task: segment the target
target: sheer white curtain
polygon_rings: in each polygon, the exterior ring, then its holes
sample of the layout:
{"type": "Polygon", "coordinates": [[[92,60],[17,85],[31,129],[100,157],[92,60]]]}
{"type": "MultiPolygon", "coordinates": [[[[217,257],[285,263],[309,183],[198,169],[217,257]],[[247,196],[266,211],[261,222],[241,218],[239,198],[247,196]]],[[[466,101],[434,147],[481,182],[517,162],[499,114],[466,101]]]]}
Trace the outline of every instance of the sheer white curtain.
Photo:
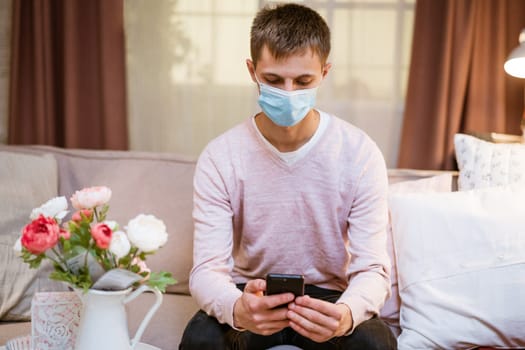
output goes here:
{"type": "Polygon", "coordinates": [[[0,2],[0,143],[6,144],[7,140],[7,131],[8,127],[7,123],[8,119],[8,109],[10,62],[11,25],[11,7],[12,3],[11,0],[4,0],[0,2]]]}
{"type": "MultiPolygon", "coordinates": [[[[244,61],[249,57],[249,32],[252,19],[259,8],[271,1],[257,0],[125,0],[125,27],[127,42],[128,88],[130,139],[132,149],[174,152],[196,157],[210,140],[258,111],[256,85],[252,83],[244,61]]],[[[318,107],[345,119],[368,132],[382,150],[389,166],[395,166],[401,127],[404,95],[412,33],[414,0],[319,0],[315,1],[296,1],[317,9],[327,21],[332,31],[332,70],[319,91],[318,107]]]]}

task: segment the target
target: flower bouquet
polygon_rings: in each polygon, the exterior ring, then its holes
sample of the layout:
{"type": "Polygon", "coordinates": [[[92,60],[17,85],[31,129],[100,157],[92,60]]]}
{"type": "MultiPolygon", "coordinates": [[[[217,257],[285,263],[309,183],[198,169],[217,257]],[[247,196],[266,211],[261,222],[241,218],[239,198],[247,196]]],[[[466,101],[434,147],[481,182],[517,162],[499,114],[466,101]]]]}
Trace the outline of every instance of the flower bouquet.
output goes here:
{"type": "Polygon", "coordinates": [[[114,221],[106,220],[109,208],[108,203],[111,197],[111,190],[104,186],[86,188],[75,192],[70,199],[72,205],[76,210],[69,221],[61,223],[68,213],[68,205],[65,197],[56,197],[33,210],[30,216],[31,222],[23,228],[22,233],[14,248],[31,268],[38,268],[44,259],[50,259],[54,268],[49,277],[54,280],[63,281],[75,289],[87,290],[92,289],[123,289],[144,284],[163,292],[168,285],[177,283],[169,272],[151,272],[145,264],[147,256],[153,254],[166,243],[168,236],[164,223],[152,215],[141,214],[130,220],[123,229],[114,221]]]}

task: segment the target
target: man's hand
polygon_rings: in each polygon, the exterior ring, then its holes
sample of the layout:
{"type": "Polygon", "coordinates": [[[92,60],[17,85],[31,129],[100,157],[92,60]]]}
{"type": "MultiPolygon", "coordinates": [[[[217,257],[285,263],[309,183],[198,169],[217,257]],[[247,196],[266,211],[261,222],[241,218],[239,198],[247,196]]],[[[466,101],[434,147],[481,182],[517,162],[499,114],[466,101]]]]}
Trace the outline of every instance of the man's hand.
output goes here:
{"type": "Polygon", "coordinates": [[[288,308],[289,310],[287,316],[290,321],[290,327],[300,334],[316,342],[324,342],[334,337],[342,336],[351,329],[353,322],[351,311],[347,305],[343,304],[335,304],[325,301],[307,296],[297,297],[294,302],[289,304],[288,308]]]}
{"type": "Polygon", "coordinates": [[[288,311],[286,307],[274,308],[281,305],[290,303],[294,298],[293,294],[289,293],[267,296],[263,296],[263,293],[266,289],[266,280],[258,279],[247,282],[242,295],[235,303],[233,314],[235,327],[247,330],[260,335],[270,335],[279,331],[289,326],[289,321],[286,316],[288,311]]]}

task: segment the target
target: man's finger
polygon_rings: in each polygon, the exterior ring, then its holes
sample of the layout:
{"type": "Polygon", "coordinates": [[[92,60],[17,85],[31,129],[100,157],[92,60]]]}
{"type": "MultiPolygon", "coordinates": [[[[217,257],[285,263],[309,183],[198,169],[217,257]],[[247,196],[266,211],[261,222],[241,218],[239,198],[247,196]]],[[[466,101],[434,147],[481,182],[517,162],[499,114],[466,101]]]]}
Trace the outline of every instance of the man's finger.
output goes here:
{"type": "Polygon", "coordinates": [[[248,281],[244,289],[245,292],[255,294],[264,292],[266,287],[266,283],[265,280],[261,279],[254,279],[256,280],[252,280],[248,281]]]}
{"type": "Polygon", "coordinates": [[[278,294],[267,296],[265,298],[267,307],[271,309],[281,306],[284,307],[288,304],[293,301],[295,297],[294,294],[290,293],[281,293],[283,294],[278,294]]]}

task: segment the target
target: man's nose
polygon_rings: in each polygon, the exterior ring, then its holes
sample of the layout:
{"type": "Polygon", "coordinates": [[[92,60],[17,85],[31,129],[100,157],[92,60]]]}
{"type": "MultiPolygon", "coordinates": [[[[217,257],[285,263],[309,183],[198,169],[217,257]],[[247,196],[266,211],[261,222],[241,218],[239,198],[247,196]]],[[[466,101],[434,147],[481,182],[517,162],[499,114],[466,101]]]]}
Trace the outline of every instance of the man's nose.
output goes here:
{"type": "Polygon", "coordinates": [[[292,79],[286,79],[284,82],[283,90],[290,91],[291,91],[295,90],[296,86],[295,88],[294,83],[292,79]]]}

